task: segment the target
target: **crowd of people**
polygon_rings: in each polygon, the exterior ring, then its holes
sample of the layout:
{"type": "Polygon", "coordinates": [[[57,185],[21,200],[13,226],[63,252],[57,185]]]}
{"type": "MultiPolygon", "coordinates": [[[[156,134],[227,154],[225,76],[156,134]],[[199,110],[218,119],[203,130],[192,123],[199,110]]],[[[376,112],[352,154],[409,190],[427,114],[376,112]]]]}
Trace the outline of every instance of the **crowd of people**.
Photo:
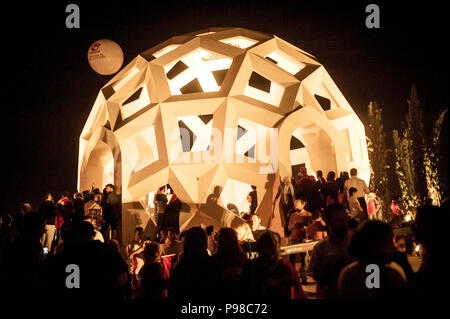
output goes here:
{"type": "Polygon", "coordinates": [[[304,252],[285,256],[280,255],[281,235],[262,225],[253,201],[257,196],[255,187],[249,195],[249,211],[242,215],[255,239],[252,243],[240,240],[237,230],[232,228],[193,227],[180,233],[176,227],[158,227],[156,236],[145,238],[143,227],[136,227],[134,238],[126,247],[125,255],[121,254],[116,232],[120,218],[120,195],[113,185],[107,185],[102,193],[97,189],[75,194],[71,198],[66,192],[56,203],[49,194],[37,210],[25,203],[18,214],[2,216],[0,231],[0,285],[2,298],[97,298],[170,300],[187,299],[224,299],[228,300],[257,299],[307,299],[303,285],[309,285],[306,274],[310,273],[316,284],[316,298],[383,298],[442,297],[446,295],[448,261],[445,246],[446,234],[438,227],[448,219],[448,206],[436,207],[429,203],[417,208],[416,218],[412,226],[414,239],[420,250],[422,263],[418,272],[413,272],[407,257],[407,241],[405,236],[394,236],[392,225],[380,220],[378,202],[353,168],[348,178],[343,173],[337,181],[334,172],[329,172],[326,181],[319,170],[316,181],[303,167],[298,179],[284,178],[273,203],[279,199],[284,235],[293,244],[317,241],[310,255],[304,252]],[[380,272],[380,288],[372,289],[367,286],[367,269],[368,265],[377,265],[380,272]],[[68,283],[70,264],[79,267],[79,287],[70,289],[68,283]],[[300,271],[296,267],[296,261],[300,261],[300,271]]]}
{"type": "Polygon", "coordinates": [[[307,199],[306,210],[312,213],[323,210],[326,206],[335,203],[341,203],[348,209],[352,218],[359,222],[366,219],[377,220],[383,220],[381,200],[377,195],[370,191],[365,182],[357,176],[358,173],[356,168],[350,169],[350,175],[346,172],[341,172],[337,179],[334,171],[328,172],[326,180],[323,176],[323,171],[316,171],[317,180],[313,175],[308,175],[306,167],[301,167],[297,177],[293,178],[289,176],[284,177],[278,189],[273,205],[275,206],[278,199],[281,222],[284,229],[284,234],[287,238],[290,232],[289,225],[289,217],[294,207],[295,200],[303,197],[307,199]]]}

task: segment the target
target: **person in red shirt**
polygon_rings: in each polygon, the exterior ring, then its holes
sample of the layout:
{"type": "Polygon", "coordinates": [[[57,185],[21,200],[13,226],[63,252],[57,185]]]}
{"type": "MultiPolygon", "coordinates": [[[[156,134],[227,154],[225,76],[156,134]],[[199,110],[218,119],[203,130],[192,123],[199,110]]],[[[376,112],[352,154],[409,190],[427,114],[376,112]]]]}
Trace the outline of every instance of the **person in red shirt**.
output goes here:
{"type": "Polygon", "coordinates": [[[371,220],[376,220],[377,218],[377,213],[379,209],[379,204],[376,198],[376,197],[375,193],[372,192],[368,194],[367,202],[367,206],[368,218],[371,220]]]}
{"type": "MultiPolygon", "coordinates": [[[[312,214],[305,210],[306,205],[307,201],[305,197],[300,197],[300,199],[295,201],[294,204],[295,209],[290,215],[288,228],[291,233],[289,238],[290,240],[290,244],[297,244],[305,242],[307,236],[306,231],[307,227],[311,224],[312,220],[312,214]]],[[[300,253],[301,263],[300,276],[303,284],[306,284],[307,282],[305,261],[306,253],[300,253]]],[[[297,254],[292,254],[288,256],[291,263],[295,269],[295,262],[297,254]]]]}
{"type": "Polygon", "coordinates": [[[402,219],[402,215],[403,213],[398,203],[398,200],[401,198],[398,196],[393,199],[392,200],[389,206],[390,209],[393,214],[392,219],[392,226],[395,227],[399,227],[402,219]]]}
{"type": "Polygon", "coordinates": [[[392,200],[390,206],[391,211],[396,215],[399,215],[400,213],[399,207],[397,203],[396,204],[394,200],[392,200]]]}

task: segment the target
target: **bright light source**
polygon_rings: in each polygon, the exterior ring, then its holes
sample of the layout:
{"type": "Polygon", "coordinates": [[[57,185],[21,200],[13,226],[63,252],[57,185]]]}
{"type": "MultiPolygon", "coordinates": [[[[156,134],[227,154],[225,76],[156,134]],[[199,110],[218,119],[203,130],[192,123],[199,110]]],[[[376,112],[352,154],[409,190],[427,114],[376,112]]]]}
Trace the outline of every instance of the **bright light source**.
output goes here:
{"type": "MultiPolygon", "coordinates": [[[[220,86],[217,83],[213,75],[212,71],[225,70],[230,68],[232,61],[232,59],[211,51],[202,49],[198,49],[180,59],[188,68],[183,71],[170,80],[169,81],[170,90],[173,95],[180,95],[181,93],[180,89],[193,80],[197,78],[199,82],[203,92],[216,92],[220,90],[220,86]]],[[[166,74],[179,60],[170,63],[164,66],[166,74]]]]}
{"type": "Polygon", "coordinates": [[[122,103],[121,109],[124,120],[125,119],[134,114],[149,104],[150,104],[150,98],[147,90],[144,86],[139,97],[139,98],[129,103],[123,104],[122,103]]]}
{"type": "Polygon", "coordinates": [[[266,103],[273,105],[278,107],[281,101],[284,91],[284,87],[274,82],[271,82],[270,87],[270,93],[265,92],[256,88],[252,87],[247,84],[245,88],[243,93],[247,96],[266,103]]]}
{"type": "Polygon", "coordinates": [[[172,51],[180,46],[179,44],[171,44],[173,45],[169,45],[162,49],[152,54],[157,58],[158,58],[172,51]]]}
{"type": "Polygon", "coordinates": [[[217,32],[214,32],[210,31],[212,32],[207,32],[195,35],[198,36],[203,36],[213,34],[217,32]]]}
{"type": "Polygon", "coordinates": [[[139,69],[137,67],[133,66],[126,74],[121,80],[112,86],[114,90],[114,91],[118,91],[121,88],[133,77],[139,72],[139,69]]]}
{"type": "Polygon", "coordinates": [[[220,41],[227,44],[240,48],[244,49],[249,47],[253,45],[258,42],[258,41],[245,37],[241,36],[237,36],[235,37],[229,38],[221,40],[220,41]]]}
{"type": "Polygon", "coordinates": [[[293,75],[297,73],[302,69],[306,66],[305,65],[295,60],[285,53],[279,50],[277,50],[266,56],[276,61],[278,66],[293,75]]]}

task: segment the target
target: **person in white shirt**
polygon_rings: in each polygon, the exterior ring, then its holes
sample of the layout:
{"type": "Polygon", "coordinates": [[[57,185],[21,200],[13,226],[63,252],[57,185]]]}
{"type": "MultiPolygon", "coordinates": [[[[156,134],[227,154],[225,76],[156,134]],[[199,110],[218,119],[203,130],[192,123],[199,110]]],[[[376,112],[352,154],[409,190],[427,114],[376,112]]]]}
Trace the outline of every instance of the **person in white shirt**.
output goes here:
{"type": "Polygon", "coordinates": [[[367,214],[367,208],[365,199],[365,195],[369,193],[370,191],[365,182],[365,181],[357,177],[357,169],[353,167],[350,171],[350,174],[351,178],[347,180],[346,181],[344,185],[344,193],[347,197],[348,200],[350,198],[349,193],[349,189],[352,187],[356,189],[356,191],[355,195],[361,206],[366,216],[367,214]]]}
{"type": "Polygon", "coordinates": [[[363,218],[364,220],[364,212],[356,196],[356,192],[357,192],[356,188],[352,187],[350,187],[349,191],[348,204],[349,202],[350,217],[358,222],[360,222],[363,218]]]}

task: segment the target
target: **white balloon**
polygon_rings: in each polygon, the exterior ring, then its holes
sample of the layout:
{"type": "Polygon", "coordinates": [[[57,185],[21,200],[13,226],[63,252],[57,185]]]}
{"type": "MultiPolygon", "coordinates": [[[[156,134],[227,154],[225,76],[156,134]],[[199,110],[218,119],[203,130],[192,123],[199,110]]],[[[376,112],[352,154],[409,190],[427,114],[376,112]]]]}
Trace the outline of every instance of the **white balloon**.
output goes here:
{"type": "Polygon", "coordinates": [[[93,70],[98,73],[104,75],[110,75],[116,73],[122,66],[124,57],[123,52],[119,45],[115,42],[111,40],[106,39],[98,40],[91,44],[88,51],[88,61],[93,70]]]}

